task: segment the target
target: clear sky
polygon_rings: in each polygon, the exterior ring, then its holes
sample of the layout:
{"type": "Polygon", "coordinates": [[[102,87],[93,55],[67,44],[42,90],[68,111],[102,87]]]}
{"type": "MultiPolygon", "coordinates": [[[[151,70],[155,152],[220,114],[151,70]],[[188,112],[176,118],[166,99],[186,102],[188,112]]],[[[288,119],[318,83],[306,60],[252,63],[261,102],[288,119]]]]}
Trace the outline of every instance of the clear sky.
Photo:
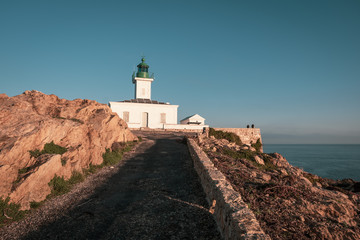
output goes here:
{"type": "Polygon", "coordinates": [[[264,143],[360,143],[360,0],[354,0],[253,0],[243,1],[185,0],[181,1],[167,0],[159,1],[71,0],[0,0],[0,92],[13,96],[32,89],[68,99],[83,98],[92,99],[103,103],[134,98],[134,87],[131,81],[132,72],[144,54],[151,71],[155,73],[155,80],[152,85],[152,99],[179,105],[179,120],[189,115],[197,113],[206,118],[206,122],[214,127],[245,127],[250,124],[260,127],[264,143]]]}

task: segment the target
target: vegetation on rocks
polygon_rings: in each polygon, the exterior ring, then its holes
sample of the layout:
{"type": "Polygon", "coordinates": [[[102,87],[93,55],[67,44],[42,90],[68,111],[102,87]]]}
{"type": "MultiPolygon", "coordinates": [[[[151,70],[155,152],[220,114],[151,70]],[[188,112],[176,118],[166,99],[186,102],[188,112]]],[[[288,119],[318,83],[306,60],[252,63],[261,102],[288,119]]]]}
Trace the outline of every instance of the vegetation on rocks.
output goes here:
{"type": "Polygon", "coordinates": [[[62,154],[66,152],[67,150],[67,148],[59,146],[60,145],[56,145],[53,141],[44,145],[44,149],[40,152],[43,154],[62,154]]]}
{"type": "Polygon", "coordinates": [[[210,128],[209,131],[209,136],[213,136],[217,139],[225,139],[229,141],[229,142],[233,142],[239,145],[243,144],[242,143],[239,137],[239,136],[234,133],[226,132],[222,131],[218,131],[213,128],[210,128]]]}
{"type": "Polygon", "coordinates": [[[130,142],[122,144],[123,148],[113,151],[109,150],[111,149],[106,149],[105,153],[102,154],[103,159],[103,163],[99,165],[90,164],[88,169],[83,169],[83,173],[74,170],[71,176],[67,181],[64,177],[60,177],[56,175],[54,177],[49,183],[51,189],[51,193],[48,197],[52,197],[64,194],[71,190],[72,186],[85,180],[85,177],[96,172],[97,170],[102,168],[106,166],[111,166],[119,163],[122,159],[124,153],[129,151],[135,146],[135,142],[130,142]]]}
{"type": "Polygon", "coordinates": [[[58,119],[67,120],[65,119],[69,120],[80,123],[80,124],[84,124],[84,121],[81,120],[76,118],[66,118],[58,116],[54,116],[56,117],[52,117],[58,119]]]}
{"type": "Polygon", "coordinates": [[[260,152],[261,150],[262,144],[260,140],[261,139],[257,139],[256,143],[255,144],[251,144],[251,146],[255,148],[257,152],[260,152]]]}
{"type": "Polygon", "coordinates": [[[106,151],[103,155],[103,160],[104,158],[102,165],[104,166],[108,166],[113,165],[117,163],[121,160],[122,156],[122,153],[119,151],[110,151],[110,149],[106,149],[106,151]]]}
{"type": "MultiPolygon", "coordinates": [[[[94,165],[90,164],[88,169],[83,169],[83,173],[77,171],[73,171],[71,176],[67,181],[62,177],[55,175],[53,179],[47,184],[51,187],[51,192],[46,198],[50,198],[58,196],[67,193],[71,190],[73,186],[79,183],[84,181],[87,176],[94,173],[98,170],[106,166],[110,166],[119,163],[122,159],[124,153],[132,150],[136,143],[137,142],[130,142],[122,144],[123,146],[121,150],[112,151],[108,148],[103,155],[103,163],[99,165],[94,165]]],[[[9,197],[5,199],[0,198],[0,227],[9,223],[20,220],[25,216],[28,211],[20,211],[20,204],[10,203],[10,198],[9,197]]],[[[51,153],[55,153],[62,154],[66,149],[52,143],[48,143],[42,152],[51,153]]],[[[39,208],[43,203],[43,201],[40,202],[32,201],[30,203],[30,208],[33,209],[39,208]]],[[[26,167],[28,168],[19,169],[19,174],[21,175],[25,174],[29,171],[30,167],[26,167]]],[[[20,177],[17,181],[19,181],[20,177]]]]}
{"type": "Polygon", "coordinates": [[[32,209],[36,209],[40,207],[42,205],[43,201],[39,202],[33,201],[31,203],[30,201],[30,206],[32,209]]]}
{"type": "Polygon", "coordinates": [[[0,191],[3,196],[10,196],[11,200],[22,205],[20,209],[30,209],[30,202],[43,200],[49,192],[48,183],[55,175],[68,176],[75,170],[81,170],[78,166],[87,166],[91,163],[101,163],[103,150],[117,142],[132,141],[138,138],[131,132],[124,121],[106,105],[91,100],[81,99],[69,100],[61,99],[54,95],[47,95],[37,91],[25,91],[24,93],[10,98],[5,94],[0,94],[0,115],[5,117],[0,119],[1,131],[0,144],[1,148],[0,155],[0,191]]]}
{"type": "Polygon", "coordinates": [[[39,149],[31,150],[29,152],[31,157],[37,158],[43,154],[61,154],[61,155],[67,152],[67,148],[56,145],[53,141],[49,143],[46,143],[44,146],[44,148],[41,152],[39,149]]]}
{"type": "Polygon", "coordinates": [[[216,167],[223,173],[234,189],[240,193],[243,199],[256,216],[263,230],[273,239],[360,239],[360,196],[356,187],[360,183],[347,179],[339,181],[319,177],[292,166],[279,153],[267,154],[259,152],[261,146],[260,140],[251,147],[243,145],[235,146],[222,140],[207,138],[198,142],[205,151],[216,167]]]}
{"type": "Polygon", "coordinates": [[[20,211],[20,204],[10,203],[10,198],[8,197],[4,199],[2,198],[0,198],[0,227],[11,222],[19,220],[23,218],[26,212],[27,211],[20,211]]]}
{"type": "Polygon", "coordinates": [[[49,185],[51,189],[51,194],[47,197],[53,197],[64,194],[70,191],[73,185],[84,181],[85,179],[84,175],[81,173],[77,171],[74,171],[71,176],[68,180],[65,180],[64,177],[60,177],[56,175],[54,177],[49,183],[49,185]]]}
{"type": "Polygon", "coordinates": [[[40,150],[38,149],[34,149],[36,150],[29,150],[30,156],[36,158],[37,158],[42,154],[40,150]]]}

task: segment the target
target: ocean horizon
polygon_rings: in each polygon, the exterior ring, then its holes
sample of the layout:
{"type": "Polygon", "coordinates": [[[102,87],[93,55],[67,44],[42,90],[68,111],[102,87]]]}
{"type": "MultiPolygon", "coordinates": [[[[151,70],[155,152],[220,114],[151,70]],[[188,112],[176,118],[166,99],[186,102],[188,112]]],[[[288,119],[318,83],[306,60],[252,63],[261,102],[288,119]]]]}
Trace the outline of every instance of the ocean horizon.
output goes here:
{"type": "Polygon", "coordinates": [[[336,180],[350,178],[356,181],[360,181],[360,144],[263,144],[264,153],[270,153],[277,152],[284,156],[288,161],[292,165],[300,168],[307,172],[326,178],[334,179],[336,180]]]}

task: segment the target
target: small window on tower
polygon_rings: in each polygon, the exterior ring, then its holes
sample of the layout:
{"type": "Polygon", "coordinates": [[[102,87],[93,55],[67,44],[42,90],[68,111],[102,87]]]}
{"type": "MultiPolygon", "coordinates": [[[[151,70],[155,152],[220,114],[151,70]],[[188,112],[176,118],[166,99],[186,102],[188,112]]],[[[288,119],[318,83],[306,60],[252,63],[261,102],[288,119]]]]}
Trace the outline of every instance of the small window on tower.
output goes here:
{"type": "Polygon", "coordinates": [[[123,113],[123,120],[128,123],[129,121],[129,112],[125,111],[123,113]]]}
{"type": "Polygon", "coordinates": [[[160,122],[161,123],[165,124],[166,122],[166,113],[161,113],[161,117],[160,122]]]}

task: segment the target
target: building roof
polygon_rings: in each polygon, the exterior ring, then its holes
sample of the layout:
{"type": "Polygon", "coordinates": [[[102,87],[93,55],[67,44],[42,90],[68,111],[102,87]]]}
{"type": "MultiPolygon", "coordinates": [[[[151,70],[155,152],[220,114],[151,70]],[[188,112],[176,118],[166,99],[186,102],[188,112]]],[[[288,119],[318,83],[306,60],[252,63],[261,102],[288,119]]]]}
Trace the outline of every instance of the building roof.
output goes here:
{"type": "Polygon", "coordinates": [[[201,118],[205,120],[206,119],[197,114],[193,114],[193,115],[183,118],[185,119],[180,120],[180,122],[185,120],[188,119],[189,119],[196,116],[201,118]]]}
{"type": "Polygon", "coordinates": [[[139,103],[152,104],[162,104],[169,105],[169,103],[166,103],[153,100],[148,99],[144,99],[138,98],[137,99],[133,99],[129,100],[119,101],[120,102],[135,103],[139,103]]]}

